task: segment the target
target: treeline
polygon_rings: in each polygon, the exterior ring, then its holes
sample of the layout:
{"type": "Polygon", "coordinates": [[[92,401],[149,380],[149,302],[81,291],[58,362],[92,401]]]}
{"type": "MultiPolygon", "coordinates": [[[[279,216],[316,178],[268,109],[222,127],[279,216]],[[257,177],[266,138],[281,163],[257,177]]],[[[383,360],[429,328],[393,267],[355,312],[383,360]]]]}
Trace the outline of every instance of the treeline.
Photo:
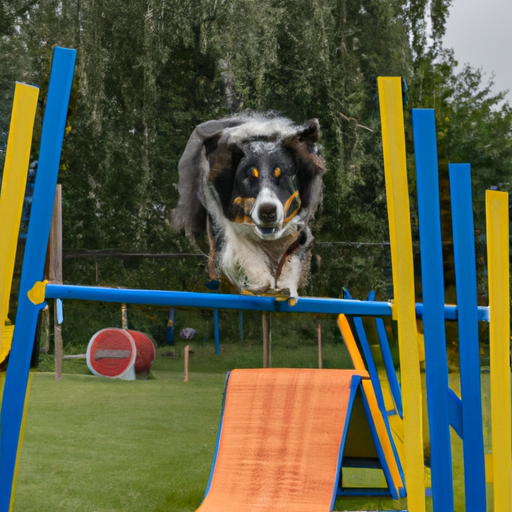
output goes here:
{"type": "MultiPolygon", "coordinates": [[[[323,206],[315,222],[314,232],[317,240],[312,278],[306,294],[339,296],[343,287],[360,297],[375,288],[382,298],[391,294],[387,223],[376,80],[378,76],[403,76],[406,119],[412,107],[432,107],[436,110],[443,193],[447,196],[446,171],[447,161],[470,161],[473,166],[478,226],[482,225],[481,204],[484,188],[492,184],[508,190],[512,173],[512,113],[502,94],[495,95],[479,70],[466,66],[458,73],[455,55],[441,45],[451,0],[49,0],[4,0],[0,7],[0,149],[4,155],[14,80],[25,81],[40,86],[45,97],[52,49],[56,45],[77,48],[77,65],[60,173],[63,188],[64,248],[75,249],[178,253],[192,251],[185,238],[169,227],[169,211],[177,202],[178,161],[190,134],[198,123],[245,109],[278,110],[298,123],[316,116],[322,127],[321,146],[328,165],[323,206]]],[[[193,258],[164,260],[103,258],[66,261],[64,273],[67,282],[206,291],[204,263],[193,258]]],[[[37,161],[37,133],[32,156],[37,161]]],[[[410,157],[411,182],[414,182],[413,161],[410,157]]],[[[39,117],[45,106],[41,100],[39,117]]],[[[442,221],[448,226],[447,212],[442,221]]]]}

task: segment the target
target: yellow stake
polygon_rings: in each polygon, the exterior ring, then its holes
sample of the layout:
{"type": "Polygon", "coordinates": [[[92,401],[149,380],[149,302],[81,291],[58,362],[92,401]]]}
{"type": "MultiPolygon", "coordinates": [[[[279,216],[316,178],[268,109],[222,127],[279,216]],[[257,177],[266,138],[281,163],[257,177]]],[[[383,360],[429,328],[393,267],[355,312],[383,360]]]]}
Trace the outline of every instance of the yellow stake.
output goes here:
{"type": "MultiPolygon", "coordinates": [[[[39,92],[38,88],[16,82],[14,99],[8,139],[0,199],[0,327],[3,331],[7,318],[12,280],[24,198],[30,155],[33,128],[39,92]]],[[[4,360],[10,349],[10,336],[1,336],[2,341],[0,347],[0,363],[4,360]]]]}
{"type": "Polygon", "coordinates": [[[492,439],[494,490],[494,511],[512,511],[512,484],[511,425],[510,353],[510,313],[509,268],[509,237],[508,192],[486,191],[486,216],[490,326],[490,368],[492,439]]]}
{"type": "Polygon", "coordinates": [[[378,83],[383,145],[384,164],[391,248],[392,268],[394,292],[394,316],[397,320],[399,343],[402,386],[404,443],[404,467],[408,498],[408,507],[411,512],[425,512],[425,491],[423,453],[422,407],[422,396],[415,307],[414,276],[412,243],[406,161],[405,136],[402,105],[401,79],[397,77],[388,78],[378,77],[378,83]]]}

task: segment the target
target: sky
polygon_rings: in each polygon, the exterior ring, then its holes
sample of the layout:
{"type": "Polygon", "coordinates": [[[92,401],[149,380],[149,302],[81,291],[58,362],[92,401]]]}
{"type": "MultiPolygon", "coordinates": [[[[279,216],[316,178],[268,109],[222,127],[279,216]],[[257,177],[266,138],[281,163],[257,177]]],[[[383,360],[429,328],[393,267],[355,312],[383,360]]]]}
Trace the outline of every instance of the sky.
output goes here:
{"type": "Polygon", "coordinates": [[[510,89],[506,98],[512,106],[512,0],[453,0],[446,26],[447,30],[443,41],[445,47],[454,49],[456,60],[461,64],[468,63],[475,69],[481,68],[485,74],[483,83],[487,83],[493,72],[495,84],[494,93],[510,89]]]}

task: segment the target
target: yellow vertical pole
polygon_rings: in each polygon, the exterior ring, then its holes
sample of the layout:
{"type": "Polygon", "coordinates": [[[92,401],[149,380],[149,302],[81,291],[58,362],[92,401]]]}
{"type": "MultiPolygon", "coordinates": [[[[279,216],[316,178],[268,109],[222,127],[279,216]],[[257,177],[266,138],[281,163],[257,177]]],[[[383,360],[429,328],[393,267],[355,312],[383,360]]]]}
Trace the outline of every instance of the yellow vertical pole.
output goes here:
{"type": "MultiPolygon", "coordinates": [[[[33,129],[39,89],[29,85],[16,83],[4,168],[0,198],[0,330],[4,330],[8,312],[11,287],[25,191],[29,163],[33,129]]],[[[4,360],[10,349],[10,336],[0,337],[0,363],[4,360]]]]}
{"type": "Polygon", "coordinates": [[[512,440],[511,427],[510,351],[510,313],[509,266],[509,234],[508,193],[488,190],[486,194],[486,216],[490,326],[490,366],[492,439],[494,495],[494,511],[512,511],[512,465],[511,444],[512,440]]]}
{"type": "Polygon", "coordinates": [[[378,77],[378,84],[383,144],[384,164],[391,251],[394,297],[393,315],[397,322],[402,383],[404,447],[404,466],[408,500],[408,508],[410,512],[425,512],[425,489],[423,455],[422,402],[422,397],[415,304],[413,256],[406,160],[405,135],[402,104],[401,78],[397,77],[378,77]]]}

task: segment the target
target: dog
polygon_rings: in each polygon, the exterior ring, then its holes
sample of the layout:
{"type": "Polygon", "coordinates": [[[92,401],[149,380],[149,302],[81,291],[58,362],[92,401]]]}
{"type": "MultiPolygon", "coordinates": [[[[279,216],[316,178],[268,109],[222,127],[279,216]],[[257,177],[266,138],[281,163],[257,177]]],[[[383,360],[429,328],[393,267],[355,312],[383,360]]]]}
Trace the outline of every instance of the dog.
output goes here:
{"type": "Polygon", "coordinates": [[[272,295],[287,298],[291,305],[298,300],[298,288],[306,284],[309,274],[313,237],[308,226],[322,199],[322,177],[326,169],[324,160],[319,154],[317,146],[320,129],[317,118],[296,126],[291,120],[271,112],[266,114],[248,113],[202,123],[192,133],[179,163],[178,203],[172,214],[172,228],[183,231],[197,248],[200,235],[208,234],[209,260],[208,267],[210,278],[216,281],[222,273],[241,293],[272,295]]]}

